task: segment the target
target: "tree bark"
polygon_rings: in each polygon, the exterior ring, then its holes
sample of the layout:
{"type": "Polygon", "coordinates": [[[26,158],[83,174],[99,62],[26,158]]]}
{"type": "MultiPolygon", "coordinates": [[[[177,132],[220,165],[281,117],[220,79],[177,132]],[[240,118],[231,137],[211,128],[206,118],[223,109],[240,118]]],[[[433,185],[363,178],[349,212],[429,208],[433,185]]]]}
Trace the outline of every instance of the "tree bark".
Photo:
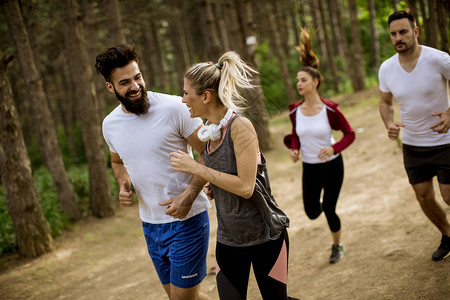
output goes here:
{"type": "Polygon", "coordinates": [[[126,40],[125,36],[123,32],[122,19],[120,10],[120,6],[118,0],[103,0],[102,2],[105,13],[106,12],[109,34],[108,33],[110,43],[109,47],[114,46],[118,44],[125,44],[126,40]]]}
{"type": "Polygon", "coordinates": [[[378,34],[376,27],[375,3],[375,0],[369,0],[369,4],[370,24],[371,40],[372,66],[375,74],[377,74],[380,63],[379,47],[378,34]]]}
{"type": "Polygon", "coordinates": [[[205,59],[213,61],[217,61],[223,53],[222,54],[223,50],[219,42],[219,37],[217,29],[216,24],[212,10],[211,4],[209,0],[200,0],[198,4],[202,13],[203,29],[204,34],[205,38],[204,43],[206,43],[208,57],[205,59]]]}
{"type": "Polygon", "coordinates": [[[47,98],[43,88],[42,77],[36,67],[27,33],[17,0],[6,0],[1,2],[6,20],[17,49],[18,57],[28,90],[31,98],[34,120],[39,131],[40,141],[39,143],[45,164],[52,176],[63,211],[70,220],[77,220],[81,218],[81,211],[76,201],[75,194],[64,167],[61,151],[58,144],[54,121],[49,109],[47,98]]]}
{"type": "Polygon", "coordinates": [[[332,76],[333,88],[335,91],[339,91],[339,82],[338,73],[333,51],[332,52],[331,40],[328,35],[328,31],[326,21],[325,10],[327,10],[326,4],[323,2],[326,0],[318,0],[318,6],[320,14],[321,27],[323,33],[326,52],[327,62],[326,62],[329,67],[332,76]]]}
{"type": "Polygon", "coordinates": [[[40,198],[33,180],[30,163],[17,114],[13,102],[13,98],[10,84],[6,74],[7,65],[11,58],[6,58],[0,51],[0,171],[2,181],[5,187],[7,207],[11,217],[14,229],[18,251],[23,257],[33,258],[51,251],[54,247],[49,226],[43,214],[40,198]]]}
{"type": "Polygon", "coordinates": [[[434,47],[432,48],[437,48],[439,47],[438,42],[438,35],[439,31],[438,24],[438,11],[437,13],[438,7],[437,0],[428,0],[429,8],[429,27],[430,33],[429,46],[434,47]]]}
{"type": "Polygon", "coordinates": [[[350,52],[349,45],[345,32],[343,22],[342,14],[340,6],[334,1],[332,0],[329,2],[330,6],[330,10],[335,14],[337,29],[338,34],[336,36],[338,47],[342,51],[346,64],[346,68],[348,71],[353,90],[358,90],[359,86],[359,82],[357,79],[354,63],[350,52]]]}
{"type": "Polygon", "coordinates": [[[65,39],[66,53],[69,58],[68,63],[69,68],[72,78],[78,103],[79,115],[81,119],[81,124],[84,144],[89,170],[89,174],[90,196],[93,214],[97,217],[105,217],[113,215],[112,198],[105,154],[101,145],[103,140],[101,134],[97,103],[94,86],[92,80],[92,72],[91,65],[87,63],[84,43],[81,34],[82,30],[79,16],[78,18],[79,8],[76,0],[63,0],[62,5],[63,18],[65,21],[64,31],[65,39]]]}
{"type": "MultiPolygon", "coordinates": [[[[438,20],[440,32],[441,40],[441,50],[450,53],[450,47],[448,35],[449,19],[450,15],[449,17],[450,12],[443,1],[438,1],[438,20]]],[[[449,5],[450,7],[450,2],[449,5]]]]}
{"type": "Polygon", "coordinates": [[[420,9],[422,17],[423,23],[424,32],[423,32],[425,37],[424,38],[424,44],[426,45],[430,45],[430,35],[429,17],[427,17],[426,11],[426,7],[424,1],[425,0],[419,0],[420,9]]]}
{"type": "MultiPolygon", "coordinates": [[[[247,101],[249,107],[247,111],[247,115],[253,124],[258,137],[259,145],[262,151],[268,151],[270,148],[270,132],[268,126],[268,117],[265,105],[265,97],[261,85],[261,79],[259,74],[254,74],[252,78],[252,83],[255,87],[253,90],[244,90],[243,96],[247,101]]],[[[247,0],[241,1],[235,0],[235,11],[237,12],[238,20],[241,28],[242,46],[245,49],[243,57],[246,62],[258,70],[258,64],[256,58],[256,50],[257,44],[255,24],[252,12],[251,1],[247,0]]]]}
{"type": "Polygon", "coordinates": [[[356,0],[348,0],[349,6],[350,19],[352,39],[353,56],[355,68],[355,80],[357,84],[354,90],[361,90],[365,88],[365,77],[364,64],[359,26],[357,17],[358,15],[357,9],[356,0]]]}
{"type": "Polygon", "coordinates": [[[262,5],[260,6],[263,8],[261,11],[263,15],[259,16],[265,20],[265,24],[266,30],[269,35],[268,42],[269,46],[277,61],[280,70],[280,74],[285,87],[286,92],[288,96],[290,103],[294,103],[297,99],[297,96],[291,79],[286,61],[281,50],[280,42],[280,37],[276,29],[276,25],[273,14],[271,13],[273,4],[270,0],[268,3],[265,3],[266,7],[262,5]]]}

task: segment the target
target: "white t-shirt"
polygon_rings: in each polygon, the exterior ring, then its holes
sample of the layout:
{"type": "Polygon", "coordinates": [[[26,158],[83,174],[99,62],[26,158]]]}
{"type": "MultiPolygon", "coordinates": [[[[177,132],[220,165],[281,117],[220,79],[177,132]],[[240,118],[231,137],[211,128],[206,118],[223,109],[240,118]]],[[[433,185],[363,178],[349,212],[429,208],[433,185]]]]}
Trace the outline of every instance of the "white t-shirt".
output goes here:
{"type": "Polygon", "coordinates": [[[402,136],[402,143],[414,146],[436,146],[450,143],[450,133],[442,134],[438,134],[429,128],[439,121],[439,116],[432,116],[433,112],[446,111],[449,107],[448,82],[450,78],[450,56],[445,52],[432,48],[426,46],[422,46],[422,50],[415,68],[409,73],[404,70],[400,64],[398,57],[398,53],[387,60],[380,66],[379,75],[380,90],[386,93],[391,92],[400,107],[401,115],[401,121],[404,126],[402,136]]]}
{"type": "MultiPolygon", "coordinates": [[[[113,110],[103,121],[103,135],[111,151],[119,154],[129,174],[139,200],[140,217],[144,222],[157,224],[173,222],[179,220],[165,214],[166,207],[157,204],[175,196],[180,194],[188,187],[193,175],[174,171],[170,164],[170,158],[169,153],[180,149],[185,152],[191,153],[191,149],[186,140],[202,123],[201,118],[191,118],[188,109],[182,102],[180,97],[151,92],[147,92],[150,106],[146,114],[138,116],[131,113],[125,113],[120,105],[113,110]]],[[[189,214],[183,219],[187,219],[210,208],[210,202],[202,191],[193,204],[189,214]]]]}
{"type": "MultiPolygon", "coordinates": [[[[318,158],[320,149],[332,146],[335,142],[332,133],[332,129],[329,123],[326,111],[326,105],[323,105],[322,110],[317,114],[313,116],[307,116],[303,115],[299,106],[297,107],[296,120],[296,131],[301,143],[301,147],[302,161],[306,163],[316,164],[325,162],[318,158]]],[[[330,157],[328,161],[332,160],[338,156],[338,153],[330,157]]]]}

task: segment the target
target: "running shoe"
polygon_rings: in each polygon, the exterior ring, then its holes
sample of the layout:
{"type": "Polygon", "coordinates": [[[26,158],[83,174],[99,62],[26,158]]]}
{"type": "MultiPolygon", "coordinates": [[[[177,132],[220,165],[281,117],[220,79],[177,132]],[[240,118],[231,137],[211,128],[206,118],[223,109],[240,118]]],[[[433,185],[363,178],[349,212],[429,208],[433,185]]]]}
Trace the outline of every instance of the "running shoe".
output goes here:
{"type": "Polygon", "coordinates": [[[332,246],[332,250],[331,255],[329,261],[331,264],[336,263],[340,261],[344,258],[344,254],[345,250],[343,245],[341,244],[336,244],[338,245],[333,244],[332,246]]]}
{"type": "Polygon", "coordinates": [[[434,261],[438,261],[443,259],[450,255],[450,237],[448,236],[442,235],[442,239],[440,245],[437,250],[433,253],[432,258],[434,261]]]}

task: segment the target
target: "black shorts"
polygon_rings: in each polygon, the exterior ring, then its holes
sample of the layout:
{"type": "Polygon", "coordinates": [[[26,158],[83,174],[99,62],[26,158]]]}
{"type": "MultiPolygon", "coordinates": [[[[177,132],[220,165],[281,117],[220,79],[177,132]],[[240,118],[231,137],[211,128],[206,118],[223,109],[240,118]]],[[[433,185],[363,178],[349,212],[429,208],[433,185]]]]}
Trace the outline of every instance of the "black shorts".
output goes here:
{"type": "Polygon", "coordinates": [[[405,169],[409,179],[410,184],[414,185],[428,180],[436,176],[437,176],[439,183],[444,184],[450,184],[450,144],[448,144],[430,147],[424,147],[412,146],[403,144],[402,146],[404,163],[405,169]]]}

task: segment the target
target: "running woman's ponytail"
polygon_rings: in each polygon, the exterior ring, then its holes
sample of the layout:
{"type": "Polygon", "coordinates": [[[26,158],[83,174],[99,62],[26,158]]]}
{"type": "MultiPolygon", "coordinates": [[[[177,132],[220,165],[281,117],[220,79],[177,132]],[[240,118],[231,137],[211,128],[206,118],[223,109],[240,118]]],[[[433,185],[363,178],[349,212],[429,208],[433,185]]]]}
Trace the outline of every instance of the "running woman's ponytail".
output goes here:
{"type": "Polygon", "coordinates": [[[254,87],[251,83],[251,73],[256,73],[258,72],[246,64],[237,53],[230,51],[222,55],[219,59],[217,63],[210,62],[194,64],[185,74],[185,77],[196,91],[199,96],[207,90],[217,94],[219,102],[228,108],[238,113],[242,113],[246,109],[245,100],[239,93],[239,89],[250,89],[254,87]]]}
{"type": "Polygon", "coordinates": [[[301,45],[294,48],[299,52],[300,56],[300,61],[304,67],[298,71],[304,71],[311,75],[313,79],[318,79],[318,83],[317,88],[318,89],[323,79],[321,74],[318,69],[319,65],[319,60],[315,54],[312,47],[312,39],[310,33],[306,29],[302,27],[301,30],[301,45]]]}

